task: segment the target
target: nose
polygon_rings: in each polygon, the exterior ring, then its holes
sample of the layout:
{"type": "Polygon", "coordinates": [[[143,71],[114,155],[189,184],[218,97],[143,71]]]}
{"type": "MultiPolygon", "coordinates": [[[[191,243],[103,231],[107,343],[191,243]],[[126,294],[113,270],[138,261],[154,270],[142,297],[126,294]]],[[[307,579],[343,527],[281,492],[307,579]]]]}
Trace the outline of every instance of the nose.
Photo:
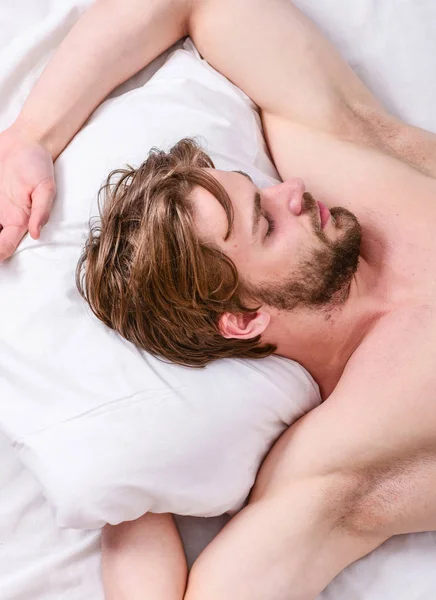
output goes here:
{"type": "Polygon", "coordinates": [[[305,182],[300,178],[296,177],[282,182],[269,188],[264,188],[264,197],[269,198],[278,207],[282,207],[292,212],[296,216],[300,215],[303,209],[303,195],[306,190],[305,182]]]}
{"type": "Polygon", "coordinates": [[[292,213],[297,216],[302,212],[303,195],[306,190],[306,187],[303,180],[300,178],[293,178],[282,183],[287,187],[288,198],[289,207],[292,213]]]}

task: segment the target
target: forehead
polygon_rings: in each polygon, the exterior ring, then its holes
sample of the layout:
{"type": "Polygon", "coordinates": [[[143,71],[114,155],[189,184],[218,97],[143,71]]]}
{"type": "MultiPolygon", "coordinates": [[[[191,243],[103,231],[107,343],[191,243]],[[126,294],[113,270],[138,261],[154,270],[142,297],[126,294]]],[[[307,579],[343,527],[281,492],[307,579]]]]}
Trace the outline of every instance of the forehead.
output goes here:
{"type": "MultiPolygon", "coordinates": [[[[205,189],[201,187],[195,187],[191,194],[191,199],[193,204],[195,224],[202,238],[220,244],[224,241],[228,228],[227,218],[224,209],[213,195],[205,189]]],[[[245,176],[239,173],[209,169],[205,170],[216,179],[226,191],[230,198],[234,214],[234,233],[237,234],[240,224],[253,202],[253,190],[254,184],[245,176]]]]}

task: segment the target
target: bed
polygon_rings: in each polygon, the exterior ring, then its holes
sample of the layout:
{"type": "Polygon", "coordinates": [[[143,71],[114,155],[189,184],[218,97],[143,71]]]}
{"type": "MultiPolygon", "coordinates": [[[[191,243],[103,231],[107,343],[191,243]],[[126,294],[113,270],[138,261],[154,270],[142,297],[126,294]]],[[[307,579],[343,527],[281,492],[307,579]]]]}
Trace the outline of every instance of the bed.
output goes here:
{"type": "MultiPolygon", "coordinates": [[[[260,135],[258,115],[248,99],[200,59],[189,40],[171,50],[115,92],[61,157],[56,167],[59,186],[58,202],[49,229],[38,243],[26,238],[11,266],[0,267],[0,523],[0,597],[5,600],[103,599],[99,569],[99,528],[103,522],[135,517],[168,492],[174,503],[166,507],[186,514],[177,518],[190,564],[229,518],[219,513],[238,509],[255,475],[255,469],[270,442],[290,423],[320,402],[316,387],[306,373],[276,359],[262,367],[238,365],[239,371],[228,372],[257,388],[273,372],[284,381],[292,371],[295,400],[291,407],[280,394],[272,410],[259,402],[253,416],[252,404],[246,402],[237,409],[241,423],[250,413],[251,429],[241,436],[225,420],[221,433],[237,449],[218,464],[199,465],[205,492],[211,486],[206,471],[221,469],[236,480],[240,472],[250,474],[228,506],[216,495],[213,510],[199,504],[192,509],[192,498],[173,494],[174,481],[185,484],[190,474],[181,468],[167,475],[166,487],[139,490],[126,500],[120,501],[119,487],[108,487],[107,479],[121,478],[120,471],[105,472],[105,482],[101,476],[103,462],[84,475],[83,463],[90,451],[87,441],[98,422],[100,447],[92,446],[103,461],[108,451],[108,440],[103,437],[109,423],[96,405],[80,405],[77,415],[68,413],[75,377],[59,376],[60,362],[56,371],[64,399],[63,405],[52,386],[50,393],[57,402],[48,402],[44,378],[50,377],[49,363],[57,363],[52,351],[56,340],[51,338],[33,348],[28,325],[20,310],[23,294],[36,289],[31,273],[35,267],[53,288],[50,302],[42,296],[36,313],[41,322],[61,324],[74,308],[70,295],[55,296],[71,274],[62,261],[73,261],[82,243],[88,218],[95,210],[95,193],[110,165],[104,157],[95,159],[93,172],[83,182],[73,175],[84,147],[93,156],[119,132],[116,128],[128,106],[140,106],[144,99],[153,107],[168,94],[168,104],[158,110],[172,112],[183,96],[178,85],[192,93],[192,105],[187,99],[183,126],[169,119],[165,134],[163,124],[142,123],[148,128],[145,146],[170,141],[171,135],[184,135],[187,122],[197,122],[197,134],[213,138],[211,150],[218,165],[225,168],[236,163],[264,186],[278,178],[260,135]],[[229,130],[236,121],[241,131],[239,148],[230,143],[229,130]],[[104,485],[105,503],[86,501],[104,485]],[[94,416],[77,430],[72,427],[84,413],[94,416]],[[13,342],[23,335],[25,350],[13,342]],[[148,493],[149,505],[140,504],[148,493]],[[240,471],[229,469],[234,461],[240,471]],[[35,385],[30,393],[27,380],[35,385]]],[[[413,124],[436,132],[436,116],[433,107],[436,90],[436,6],[431,2],[387,0],[380,4],[369,0],[298,0],[297,4],[325,31],[366,83],[394,114],[413,124]]],[[[0,130],[11,123],[50,55],[90,2],[75,0],[18,0],[0,10],[0,130]]],[[[436,598],[436,533],[399,536],[344,571],[320,597],[324,600],[415,600],[436,598]]],[[[132,133],[127,134],[109,160],[120,167],[132,145],[132,133]]],[[[125,122],[122,131],[134,132],[138,124],[125,122]]],[[[124,348],[119,356],[133,361],[132,350],[124,348]]],[[[120,344],[100,329],[106,344],[120,344]]],[[[159,381],[162,375],[155,363],[148,363],[159,381]]],[[[144,451],[143,445],[128,448],[132,454],[144,451]]],[[[187,387],[183,372],[178,372],[177,381],[187,387]]],[[[145,150],[137,146],[133,161],[145,150]]],[[[125,374],[114,385],[125,386],[125,374]]],[[[125,424],[130,427],[131,412],[125,424]]]]}

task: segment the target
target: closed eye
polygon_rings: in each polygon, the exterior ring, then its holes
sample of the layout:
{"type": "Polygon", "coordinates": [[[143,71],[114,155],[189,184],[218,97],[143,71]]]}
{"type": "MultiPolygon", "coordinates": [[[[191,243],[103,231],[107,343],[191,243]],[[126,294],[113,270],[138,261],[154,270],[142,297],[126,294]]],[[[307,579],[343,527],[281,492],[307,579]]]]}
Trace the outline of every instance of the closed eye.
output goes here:
{"type": "Polygon", "coordinates": [[[275,221],[265,214],[266,215],[264,215],[268,223],[268,228],[265,237],[267,237],[271,236],[275,229],[275,221]]]}

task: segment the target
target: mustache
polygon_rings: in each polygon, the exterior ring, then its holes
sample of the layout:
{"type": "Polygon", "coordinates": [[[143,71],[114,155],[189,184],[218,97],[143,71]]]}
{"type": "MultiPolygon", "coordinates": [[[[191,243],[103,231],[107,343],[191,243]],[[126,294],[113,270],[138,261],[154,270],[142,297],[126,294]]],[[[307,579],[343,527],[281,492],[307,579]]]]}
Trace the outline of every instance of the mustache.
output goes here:
{"type": "MultiPolygon", "coordinates": [[[[314,198],[311,193],[306,191],[302,196],[302,214],[307,214],[309,217],[315,234],[319,237],[324,241],[328,238],[326,238],[321,226],[318,202],[314,198]]],[[[332,217],[334,213],[331,211],[332,217]]]]}
{"type": "Polygon", "coordinates": [[[316,201],[313,197],[309,192],[305,191],[303,194],[302,199],[302,209],[304,213],[317,213],[318,211],[318,206],[316,201]]]}
{"type": "Polygon", "coordinates": [[[317,234],[322,234],[321,226],[319,220],[319,207],[317,202],[314,198],[308,191],[303,193],[302,200],[302,213],[309,215],[312,225],[314,229],[317,234]]]}

